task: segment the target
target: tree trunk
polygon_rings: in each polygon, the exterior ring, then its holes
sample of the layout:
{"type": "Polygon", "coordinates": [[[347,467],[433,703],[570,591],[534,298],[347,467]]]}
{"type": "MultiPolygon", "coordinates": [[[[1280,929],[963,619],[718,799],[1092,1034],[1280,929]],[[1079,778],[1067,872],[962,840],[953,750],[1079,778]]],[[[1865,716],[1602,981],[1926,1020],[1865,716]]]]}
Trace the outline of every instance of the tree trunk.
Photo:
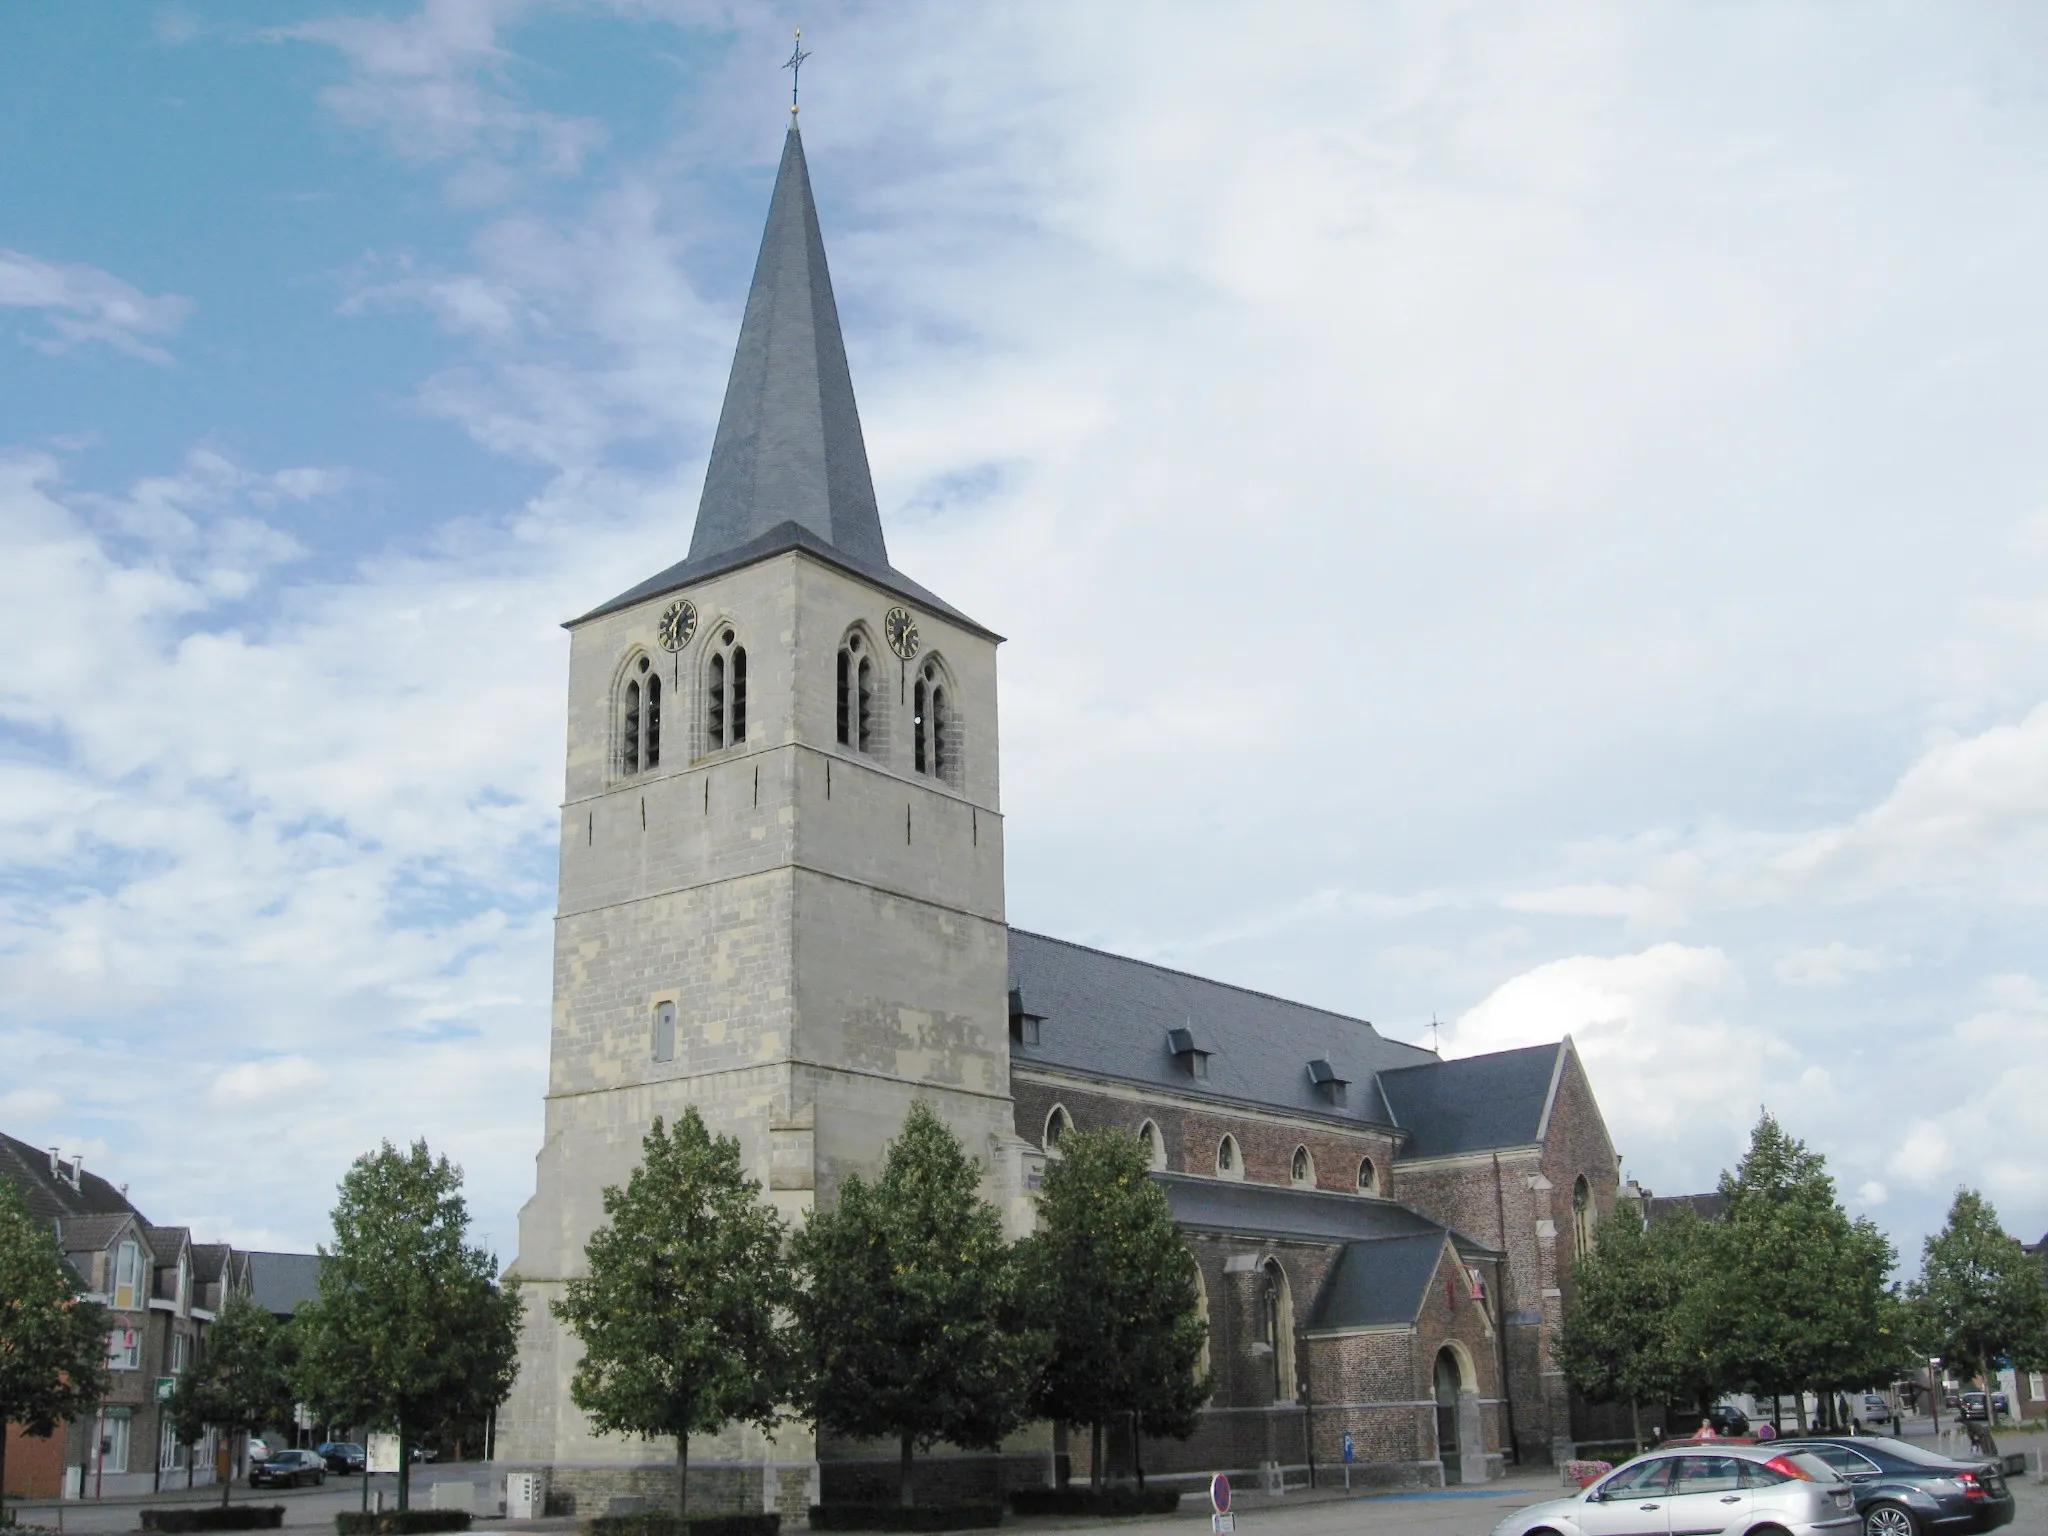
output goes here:
{"type": "Polygon", "coordinates": [[[1808,1432],[1808,1421],[1806,1411],[1804,1388],[1795,1392],[1796,1426],[1799,1434],[1804,1435],[1808,1432]]]}
{"type": "Polygon", "coordinates": [[[233,1431],[224,1429],[219,1431],[221,1442],[227,1449],[227,1457],[225,1467],[218,1447],[215,1456],[215,1470],[221,1486],[221,1505],[224,1509],[229,1504],[233,1481],[233,1466],[232,1453],[233,1431]]]}
{"type": "Polygon", "coordinates": [[[1134,1410],[1131,1417],[1132,1455],[1133,1467],[1137,1489],[1142,1494],[1145,1488],[1145,1474],[1142,1462],[1142,1449],[1138,1416],[1134,1410]]]}
{"type": "Polygon", "coordinates": [[[687,1432],[676,1436],[676,1459],[677,1479],[676,1508],[678,1519],[684,1519],[687,1514],[687,1432]]]}
{"type": "Polygon", "coordinates": [[[913,1440],[910,1432],[903,1432],[900,1437],[899,1470],[899,1501],[902,1507],[911,1507],[914,1503],[913,1476],[912,1470],[913,1440]]]}
{"type": "Polygon", "coordinates": [[[1780,1394],[1774,1393],[1772,1397],[1772,1412],[1771,1421],[1774,1432],[1782,1433],[1782,1407],[1780,1394]]]}
{"type": "Polygon", "coordinates": [[[398,1457],[399,1461],[396,1508],[405,1512],[409,1507],[410,1462],[410,1430],[401,1414],[398,1426],[398,1457]]]}
{"type": "Polygon", "coordinates": [[[1092,1492],[1101,1493],[1103,1486],[1104,1433],[1101,1422],[1097,1420],[1091,1423],[1091,1476],[1090,1485],[1092,1492]]]}
{"type": "Polygon", "coordinates": [[[1632,1395],[1630,1399],[1632,1433],[1634,1454],[1640,1455],[1643,1450],[1639,1400],[1632,1395]]]}

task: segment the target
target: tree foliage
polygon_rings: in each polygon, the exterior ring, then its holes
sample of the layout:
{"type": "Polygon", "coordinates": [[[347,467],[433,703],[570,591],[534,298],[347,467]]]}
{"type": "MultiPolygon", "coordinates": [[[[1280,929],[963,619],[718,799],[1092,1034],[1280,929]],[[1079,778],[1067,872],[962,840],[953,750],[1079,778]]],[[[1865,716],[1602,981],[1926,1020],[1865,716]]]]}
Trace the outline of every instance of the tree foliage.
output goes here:
{"type": "MultiPolygon", "coordinates": [[[[1049,1342],[1033,1405],[1034,1413],[1063,1422],[1101,1427],[1129,1417],[1144,1434],[1185,1439],[1195,1431],[1211,1382],[1196,1370],[1208,1331],[1200,1309],[1196,1266],[1138,1143],[1118,1131],[1070,1132],[1061,1140],[1061,1156],[1048,1164],[1039,1205],[1040,1228],[1022,1247],[1033,1312],[1049,1342]]],[[[1103,1473],[1099,1454],[1092,1472],[1098,1487],[1103,1473]]]]}
{"type": "Polygon", "coordinates": [[[92,1408],[105,1393],[108,1319],[102,1307],[78,1298],[78,1280],[66,1263],[52,1225],[33,1216],[13,1183],[0,1179],[0,1513],[4,1513],[5,1425],[20,1425],[31,1435],[48,1435],[70,1419],[92,1408]]]}
{"type": "Polygon", "coordinates": [[[1986,1393],[1993,1391],[1996,1363],[2004,1359],[2017,1369],[2038,1369],[2048,1364],[2048,1282],[2039,1263],[2003,1230],[1994,1207],[1978,1192],[1964,1188],[1956,1196],[1943,1229],[1925,1240],[1922,1274],[1908,1291],[1917,1334],[1929,1353],[1983,1376],[1986,1393]]]}
{"type": "Polygon", "coordinates": [[[1572,1389],[1591,1401],[1628,1403],[1637,1449],[1641,1446],[1640,1406],[1683,1400],[1696,1394],[1707,1371],[1693,1311],[1685,1305],[1704,1241],[1703,1224],[1691,1213],[1647,1227],[1639,1204],[1622,1200],[1600,1221],[1594,1246],[1575,1264],[1573,1297],[1552,1347],[1553,1356],[1572,1389]]]}
{"type": "Polygon", "coordinates": [[[571,1381],[571,1397],[602,1433],[670,1437],[677,1444],[677,1514],[687,1508],[687,1437],[717,1432],[735,1420],[770,1427],[788,1386],[787,1345],[778,1331],[776,1313],[790,1298],[782,1224],[743,1170],[737,1140],[709,1135],[694,1106],[668,1132],[659,1118],[643,1141],[643,1160],[624,1187],[604,1190],[605,1225],[585,1245],[589,1276],[573,1280],[551,1310],[583,1342],[584,1356],[571,1381]]]}
{"type": "Polygon", "coordinates": [[[912,1455],[943,1440],[964,1448],[991,1449],[1024,1420],[1044,1341],[1026,1319],[1019,1264],[1002,1234],[998,1213],[977,1195],[981,1169],[927,1105],[913,1107],[875,1183],[848,1176],[834,1210],[814,1214],[793,1245],[802,1280],[795,1302],[803,1369],[801,1396],[812,1417],[830,1434],[898,1440],[904,1503],[913,1503],[912,1455]]]}
{"type": "Polygon", "coordinates": [[[495,1256],[464,1242],[468,1220],[460,1170],[444,1158],[433,1158],[422,1139],[402,1153],[388,1143],[356,1160],[340,1185],[332,1249],[324,1248],[318,1293],[293,1318],[300,1345],[299,1394],[328,1418],[357,1421],[397,1434],[400,1444],[399,1506],[407,1507],[412,1443],[422,1428],[488,1410],[504,1400],[514,1376],[521,1304],[515,1287],[497,1285],[495,1256]]]}
{"type": "MultiPolygon", "coordinates": [[[[210,1426],[226,1434],[247,1433],[291,1421],[294,1397],[286,1371],[286,1329],[247,1295],[238,1291],[229,1295],[205,1337],[205,1353],[178,1377],[168,1409],[180,1441],[190,1446],[210,1426]]],[[[222,1504],[227,1503],[232,1479],[222,1479],[222,1504]]]]}

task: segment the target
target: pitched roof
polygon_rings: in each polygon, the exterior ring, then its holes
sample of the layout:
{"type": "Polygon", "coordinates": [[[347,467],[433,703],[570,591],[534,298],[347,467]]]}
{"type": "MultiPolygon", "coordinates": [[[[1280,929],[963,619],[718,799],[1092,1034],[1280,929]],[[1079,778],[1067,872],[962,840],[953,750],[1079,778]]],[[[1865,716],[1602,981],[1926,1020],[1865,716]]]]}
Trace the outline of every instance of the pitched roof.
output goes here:
{"type": "Polygon", "coordinates": [[[1412,1135],[1402,1157],[1422,1158],[1533,1144],[1541,1139],[1545,1114],[1566,1043],[1559,1043],[1397,1068],[1381,1073],[1380,1087],[1397,1123],[1412,1135]]]}
{"type": "Polygon", "coordinates": [[[322,1259],[319,1255],[252,1251],[246,1255],[250,1293],[257,1305],[278,1316],[290,1316],[303,1303],[317,1295],[322,1259]]]}
{"type": "Polygon", "coordinates": [[[1443,1235],[1438,1233],[1347,1243],[1316,1298],[1306,1327],[1311,1331],[1414,1323],[1443,1253],[1443,1235]]]}
{"type": "Polygon", "coordinates": [[[147,1227],[132,1211],[119,1214],[77,1216],[61,1219],[59,1229],[60,1246],[66,1254],[87,1254],[102,1250],[125,1228],[131,1228],[147,1242],[147,1227]]]}
{"type": "Polygon", "coordinates": [[[116,1186],[88,1170],[80,1172],[77,1190],[72,1188],[68,1163],[64,1174],[51,1173],[49,1152],[0,1132],[0,1176],[19,1188],[31,1213],[44,1220],[99,1214],[134,1214],[134,1208],[116,1186]]]}
{"type": "Polygon", "coordinates": [[[980,632],[988,633],[895,570],[889,561],[800,133],[792,126],[787,134],[686,559],[584,615],[577,623],[772,555],[801,548],[980,632]]]}
{"type": "Polygon", "coordinates": [[[1015,928],[1010,929],[1010,983],[1029,1012],[1044,1018],[1037,1044],[1012,1043],[1012,1060],[1173,1089],[1177,1092],[1384,1125],[1393,1121],[1373,1082],[1374,1075],[1420,1062],[1436,1063],[1434,1053],[1380,1036],[1370,1022],[1015,928]],[[1208,1055],[1206,1079],[1193,1077],[1175,1060],[1167,1032],[1185,1027],[1208,1055]],[[1326,1059],[1351,1084],[1345,1105],[1331,1104],[1310,1079],[1309,1062],[1326,1059]]]}
{"type": "Polygon", "coordinates": [[[1645,1200],[1646,1218],[1651,1223],[1673,1219],[1682,1212],[1688,1211],[1704,1220],[1719,1220],[1726,1214],[1727,1200],[1718,1190],[1702,1193],[1672,1196],[1650,1196],[1645,1200]]]}
{"type": "Polygon", "coordinates": [[[1184,1227],[1274,1238],[1375,1242],[1424,1236],[1440,1244],[1447,1236],[1461,1252],[1476,1257],[1495,1257],[1494,1250],[1407,1207],[1386,1200],[1336,1192],[1306,1190],[1169,1173],[1150,1175],[1163,1188],[1175,1220],[1184,1227]]]}
{"type": "Polygon", "coordinates": [[[231,1245],[220,1243],[193,1244],[191,1249],[193,1277],[199,1284],[217,1283],[223,1279],[232,1254],[231,1245]]]}

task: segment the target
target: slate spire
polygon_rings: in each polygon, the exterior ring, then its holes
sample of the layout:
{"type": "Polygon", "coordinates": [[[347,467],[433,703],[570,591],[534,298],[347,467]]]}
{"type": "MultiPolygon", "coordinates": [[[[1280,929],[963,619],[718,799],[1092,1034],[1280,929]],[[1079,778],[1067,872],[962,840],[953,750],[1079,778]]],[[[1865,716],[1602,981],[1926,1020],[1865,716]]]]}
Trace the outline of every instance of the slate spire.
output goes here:
{"type": "Polygon", "coordinates": [[[792,520],[848,557],[887,570],[888,559],[800,134],[792,122],[786,141],[710,459],[689,553],[692,565],[748,544],[792,520]]]}

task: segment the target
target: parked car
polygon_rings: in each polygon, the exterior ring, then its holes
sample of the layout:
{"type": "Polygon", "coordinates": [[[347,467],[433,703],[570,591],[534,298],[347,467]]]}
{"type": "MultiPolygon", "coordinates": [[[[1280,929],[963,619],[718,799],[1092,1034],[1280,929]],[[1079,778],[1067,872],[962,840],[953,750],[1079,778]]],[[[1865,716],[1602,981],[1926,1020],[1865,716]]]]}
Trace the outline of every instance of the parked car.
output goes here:
{"type": "Polygon", "coordinates": [[[259,1435],[252,1434],[248,1437],[246,1455],[251,1465],[267,1460],[273,1453],[273,1448],[259,1435]]]}
{"type": "Polygon", "coordinates": [[[1633,1536],[1646,1531],[1737,1532],[1768,1528],[1798,1536],[1860,1536],[1852,1488],[1823,1460],[1770,1446],[1725,1444],[1663,1448],[1633,1459],[1573,1497],[1545,1501],[1520,1510],[1497,1523],[1492,1536],[1633,1536]]]}
{"type": "Polygon", "coordinates": [[[363,1472],[366,1466],[366,1451],[362,1445],[351,1442],[329,1442],[316,1447],[313,1454],[322,1460],[326,1469],[339,1475],[363,1472]]]}
{"type": "MultiPolygon", "coordinates": [[[[1986,1394],[1980,1390],[1961,1393],[1957,1410],[1961,1420],[1986,1420],[1986,1394]]],[[[1991,1399],[1997,1413],[2001,1415],[2009,1415],[2010,1411],[2005,1393],[1997,1392],[1991,1399]]]]}
{"type": "Polygon", "coordinates": [[[1987,1532],[2012,1522],[2016,1504],[1997,1462],[1948,1458],[1902,1440],[1886,1437],[1830,1437],[1780,1441],[1779,1447],[1804,1451],[1827,1462],[1851,1484],[1866,1536],[1935,1536],[1941,1533],[1987,1532]]]}
{"type": "Polygon", "coordinates": [[[249,1473],[250,1487],[273,1486],[295,1487],[304,1484],[318,1485],[323,1484],[327,1469],[320,1459],[312,1453],[299,1450],[282,1450],[253,1465],[249,1473]]]}
{"type": "Polygon", "coordinates": [[[1860,1417],[1865,1424],[1892,1423],[1896,1421],[1890,1405],[1882,1395],[1877,1393],[1865,1393],[1861,1400],[1860,1417]]]}
{"type": "Polygon", "coordinates": [[[1745,1436],[1751,1433],[1750,1420],[1743,1411],[1731,1404],[1715,1404],[1705,1416],[1705,1421],[1720,1436],[1745,1436]]]}

